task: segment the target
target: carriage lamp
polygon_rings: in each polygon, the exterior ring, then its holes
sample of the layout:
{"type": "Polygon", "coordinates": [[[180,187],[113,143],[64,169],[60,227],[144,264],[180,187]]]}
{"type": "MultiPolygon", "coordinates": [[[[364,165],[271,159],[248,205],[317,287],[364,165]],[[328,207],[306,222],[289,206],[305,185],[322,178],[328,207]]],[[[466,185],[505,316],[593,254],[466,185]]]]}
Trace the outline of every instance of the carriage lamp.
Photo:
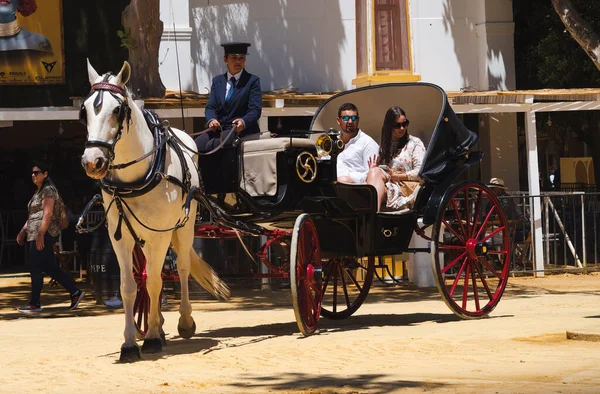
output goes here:
{"type": "Polygon", "coordinates": [[[333,142],[331,138],[331,137],[326,134],[322,134],[317,140],[315,146],[316,146],[317,154],[319,158],[326,156],[328,156],[331,152],[333,148],[333,142]]]}

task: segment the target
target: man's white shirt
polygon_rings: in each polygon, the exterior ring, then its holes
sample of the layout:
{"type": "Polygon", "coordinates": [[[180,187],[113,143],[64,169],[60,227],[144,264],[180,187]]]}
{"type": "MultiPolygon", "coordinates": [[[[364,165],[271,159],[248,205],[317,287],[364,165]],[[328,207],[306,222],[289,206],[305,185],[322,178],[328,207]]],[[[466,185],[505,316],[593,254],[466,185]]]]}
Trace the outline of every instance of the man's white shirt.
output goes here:
{"type": "Polygon", "coordinates": [[[379,154],[379,146],[375,140],[359,129],[358,134],[346,144],[343,151],[337,156],[337,177],[348,176],[356,183],[364,183],[366,179],[369,170],[369,166],[368,162],[370,158],[379,154]]]}

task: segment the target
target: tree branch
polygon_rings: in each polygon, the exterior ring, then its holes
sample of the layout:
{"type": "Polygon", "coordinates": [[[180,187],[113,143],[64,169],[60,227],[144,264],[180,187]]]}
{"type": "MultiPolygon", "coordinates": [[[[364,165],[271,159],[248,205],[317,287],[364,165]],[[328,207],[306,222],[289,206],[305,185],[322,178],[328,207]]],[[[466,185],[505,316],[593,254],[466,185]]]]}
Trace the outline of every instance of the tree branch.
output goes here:
{"type": "Polygon", "coordinates": [[[563,23],[571,35],[586,52],[595,65],[600,71],[600,38],[587,22],[581,16],[577,11],[571,0],[551,0],[554,8],[563,23]]]}

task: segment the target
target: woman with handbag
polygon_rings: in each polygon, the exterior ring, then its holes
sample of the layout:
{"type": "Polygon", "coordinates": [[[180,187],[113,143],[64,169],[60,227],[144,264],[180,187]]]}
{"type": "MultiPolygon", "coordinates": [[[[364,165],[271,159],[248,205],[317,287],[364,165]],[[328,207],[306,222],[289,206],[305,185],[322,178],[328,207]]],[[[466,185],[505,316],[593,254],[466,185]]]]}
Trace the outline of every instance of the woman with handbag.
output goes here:
{"type": "Polygon", "coordinates": [[[28,205],[28,219],[17,236],[17,242],[21,245],[26,244],[31,273],[31,297],[28,305],[17,309],[21,313],[33,313],[42,311],[40,299],[43,283],[44,273],[49,275],[69,292],[71,300],[70,310],[75,309],[85,294],[85,292],[77,288],[70,275],[61,270],[57,263],[54,253],[53,247],[61,231],[61,220],[63,204],[57,189],[49,177],[49,169],[47,165],[38,162],[33,165],[31,176],[33,183],[38,187],[28,205]]]}

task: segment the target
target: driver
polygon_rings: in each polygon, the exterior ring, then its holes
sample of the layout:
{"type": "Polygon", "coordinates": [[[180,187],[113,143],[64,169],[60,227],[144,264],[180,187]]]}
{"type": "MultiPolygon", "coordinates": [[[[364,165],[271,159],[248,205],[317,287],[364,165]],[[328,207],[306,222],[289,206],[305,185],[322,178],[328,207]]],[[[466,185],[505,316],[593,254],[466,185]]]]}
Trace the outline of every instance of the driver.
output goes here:
{"type": "Polygon", "coordinates": [[[226,140],[225,145],[230,145],[238,137],[245,139],[258,139],[260,132],[258,123],[262,110],[262,96],[259,76],[248,73],[245,69],[246,55],[251,44],[234,42],[221,44],[224,48],[224,62],[227,67],[227,72],[213,78],[209,99],[205,111],[208,126],[212,131],[199,135],[195,140],[199,152],[208,152],[217,147],[221,142],[221,132],[226,140]]]}
{"type": "Polygon", "coordinates": [[[340,127],[340,137],[344,143],[344,150],[337,156],[337,178],[338,182],[351,183],[365,183],[371,163],[376,163],[379,150],[379,146],[375,140],[359,129],[359,119],[357,107],[351,103],[346,103],[339,106],[338,113],[337,122],[340,127]]]}

